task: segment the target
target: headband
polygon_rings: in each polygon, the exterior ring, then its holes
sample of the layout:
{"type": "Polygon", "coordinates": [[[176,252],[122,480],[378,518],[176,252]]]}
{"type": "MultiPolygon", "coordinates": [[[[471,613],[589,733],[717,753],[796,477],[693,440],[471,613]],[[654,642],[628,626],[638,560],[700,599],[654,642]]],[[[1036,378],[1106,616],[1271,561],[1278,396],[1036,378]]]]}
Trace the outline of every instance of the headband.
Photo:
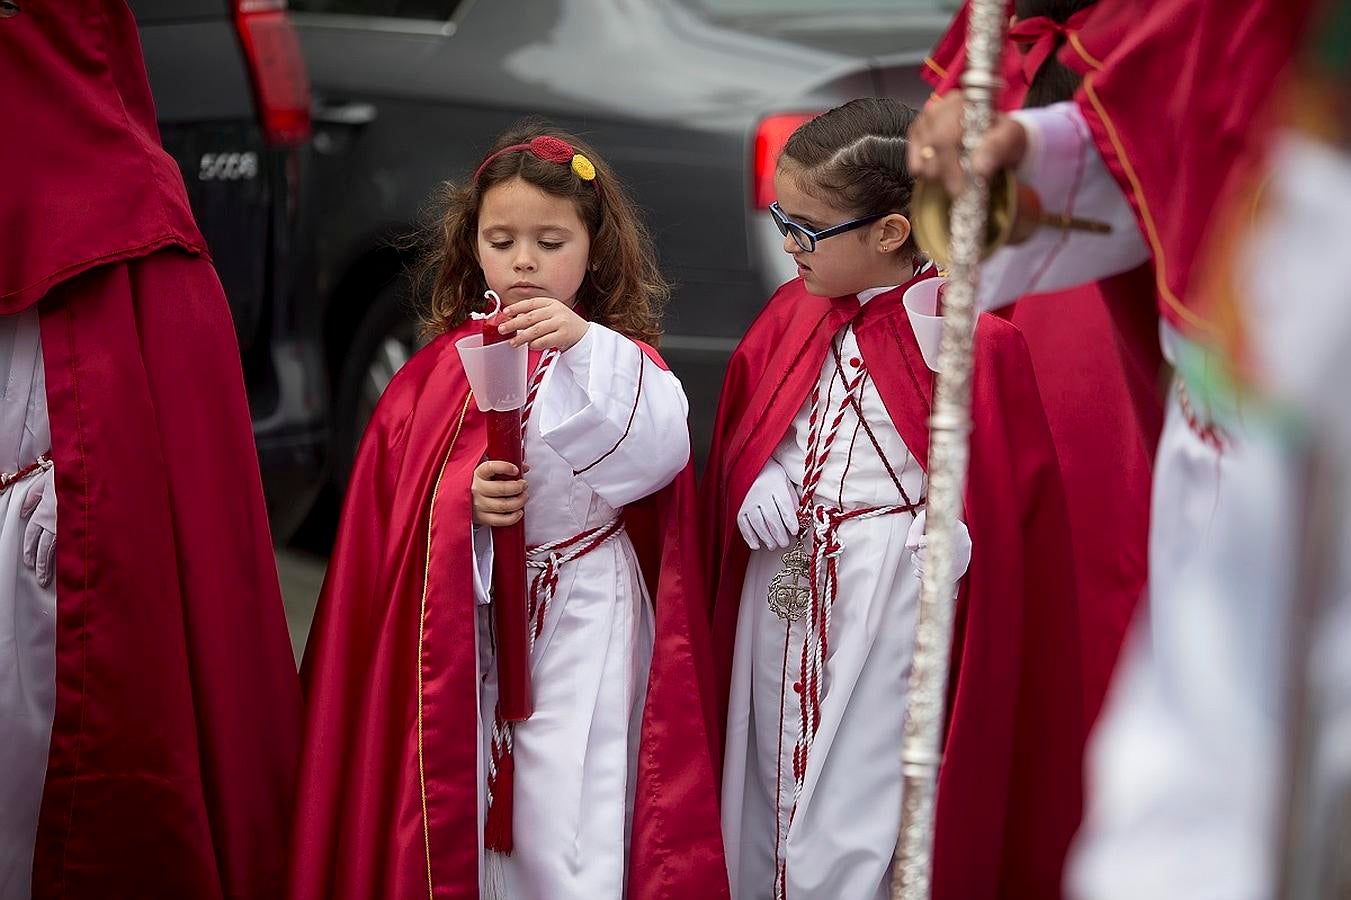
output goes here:
{"type": "Polygon", "coordinates": [[[539,159],[550,162],[569,165],[573,172],[584,181],[593,182],[596,177],[595,167],[587,157],[575,151],[571,144],[561,139],[550,136],[537,136],[527,143],[518,143],[501,149],[488,156],[477,169],[474,175],[475,182],[490,164],[504,154],[522,151],[528,151],[539,159]]]}

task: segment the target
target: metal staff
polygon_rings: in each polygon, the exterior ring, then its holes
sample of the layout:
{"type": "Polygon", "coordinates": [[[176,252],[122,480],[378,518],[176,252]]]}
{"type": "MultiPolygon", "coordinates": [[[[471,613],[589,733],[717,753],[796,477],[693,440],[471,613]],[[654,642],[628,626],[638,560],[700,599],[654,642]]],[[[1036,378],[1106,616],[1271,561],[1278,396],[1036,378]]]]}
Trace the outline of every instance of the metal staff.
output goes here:
{"type": "Polygon", "coordinates": [[[969,176],[951,211],[951,270],[943,307],[944,322],[934,396],[928,468],[927,556],[921,585],[918,624],[902,750],[903,794],[901,826],[894,858],[892,900],[926,900],[930,897],[937,773],[940,764],[955,604],[951,596],[952,536],[961,513],[968,461],[976,288],[989,211],[990,186],[987,179],[970,175],[968,160],[991,124],[996,96],[1002,85],[998,65],[1003,46],[1007,12],[1005,0],[973,0],[970,7],[966,69],[961,79],[964,92],[962,159],[969,176]]]}
{"type": "Polygon", "coordinates": [[[1300,900],[1339,895],[1331,892],[1335,880],[1338,848],[1335,836],[1327,833],[1326,814],[1317,797],[1320,745],[1326,736],[1318,707],[1321,699],[1314,681],[1318,630],[1335,604],[1337,550],[1342,544],[1343,491],[1339,487],[1339,466],[1316,436],[1299,453],[1301,507],[1298,565],[1293,594],[1289,599],[1285,670],[1287,699],[1282,820],[1278,840],[1278,884],[1274,895],[1282,900],[1300,900]]]}
{"type": "MultiPolygon", "coordinates": [[[[1319,638],[1339,600],[1338,569],[1351,528],[1346,486],[1350,473],[1333,437],[1321,427],[1317,414],[1306,408],[1299,411],[1305,429],[1295,440],[1295,464],[1300,478],[1299,539],[1293,595],[1286,598],[1289,631],[1285,647],[1286,713],[1276,880],[1272,896],[1287,900],[1351,896],[1351,832],[1348,828],[1351,794],[1340,784],[1341,796],[1325,797],[1328,787],[1320,782],[1328,764],[1329,729],[1335,726],[1325,684],[1318,683],[1319,638]]],[[[1351,1],[1322,0],[1318,14],[1310,21],[1297,66],[1287,128],[1351,158],[1351,56],[1344,37],[1351,31],[1351,1]]]]}

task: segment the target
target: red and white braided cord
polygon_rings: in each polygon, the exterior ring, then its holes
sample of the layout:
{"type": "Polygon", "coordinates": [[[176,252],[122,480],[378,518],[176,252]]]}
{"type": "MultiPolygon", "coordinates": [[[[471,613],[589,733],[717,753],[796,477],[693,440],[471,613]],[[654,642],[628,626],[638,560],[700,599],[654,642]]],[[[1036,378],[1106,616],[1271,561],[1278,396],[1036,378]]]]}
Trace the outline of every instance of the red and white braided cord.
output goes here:
{"type": "MultiPolygon", "coordinates": [[[[814,542],[810,561],[811,603],[800,661],[800,677],[794,688],[799,697],[800,725],[793,752],[792,769],[794,784],[793,799],[789,814],[789,824],[794,818],[805,782],[809,757],[814,738],[820,727],[824,669],[829,650],[829,634],[833,607],[838,595],[838,570],[842,547],[838,536],[839,528],[845,523],[918,511],[920,504],[893,504],[845,511],[823,506],[816,506],[812,517],[814,542]]],[[[775,883],[775,900],[786,898],[786,858],[779,853],[779,865],[775,883]]]]}
{"type": "Polygon", "coordinates": [[[0,472],[0,493],[1,493],[39,471],[53,468],[50,451],[41,455],[32,463],[12,473],[6,473],[0,472]]]}
{"type": "Polygon", "coordinates": [[[541,388],[545,376],[556,360],[561,352],[555,348],[551,348],[544,351],[529,381],[525,403],[522,408],[521,416],[522,439],[524,440],[529,417],[541,388]]]}
{"type": "MultiPolygon", "coordinates": [[[[837,362],[835,372],[824,386],[818,384],[812,395],[809,417],[808,441],[804,461],[803,489],[797,512],[799,535],[813,527],[811,510],[830,454],[847,413],[866,380],[867,367],[860,361],[854,375],[848,376],[837,362]],[[845,391],[827,427],[822,409],[828,404],[837,374],[840,378],[845,391]]],[[[801,665],[804,677],[794,688],[798,691],[803,725],[793,751],[794,801],[792,806],[795,811],[806,768],[806,750],[802,738],[809,714],[819,723],[819,700],[811,711],[807,699],[807,647],[805,643],[801,665]]],[[[818,617],[821,598],[819,588],[821,539],[818,535],[814,545],[809,568],[812,596],[812,617],[808,627],[814,627],[818,617]]],[[[775,885],[775,900],[783,900],[786,894],[786,860],[776,847],[778,862],[775,885]]]]}
{"type": "MultiPolygon", "coordinates": [[[[527,568],[540,570],[531,582],[527,609],[531,627],[528,635],[531,648],[542,633],[550,605],[557,592],[561,567],[584,557],[610,541],[623,531],[623,519],[617,516],[607,523],[565,539],[538,545],[527,549],[527,568]]],[[[513,751],[513,725],[502,718],[500,706],[495,707],[491,731],[491,745],[487,768],[487,806],[491,816],[494,797],[499,789],[499,777],[513,751]]]]}
{"type": "Polygon", "coordinates": [[[799,528],[804,530],[810,526],[810,512],[814,498],[823,476],[827,460],[837,438],[846,414],[855,396],[860,390],[866,378],[867,368],[861,362],[853,376],[847,376],[837,366],[837,371],[843,383],[845,392],[822,442],[821,428],[823,424],[822,407],[828,399],[835,380],[833,375],[823,390],[819,385],[812,395],[807,449],[804,461],[803,490],[798,509],[799,528]]]}
{"type": "MultiPolygon", "coordinates": [[[[811,526],[813,541],[808,573],[811,590],[811,601],[800,661],[800,678],[794,688],[799,697],[800,727],[793,751],[792,766],[794,789],[788,822],[793,820],[803,789],[811,746],[820,726],[824,669],[829,650],[829,636],[833,607],[838,594],[838,563],[842,550],[838,533],[844,523],[917,511],[919,504],[895,504],[844,510],[812,505],[830,453],[848,409],[855,404],[867,375],[866,365],[860,363],[853,376],[846,376],[838,364],[836,368],[844,383],[845,393],[822,442],[821,438],[823,393],[820,388],[813,394],[809,425],[808,447],[804,465],[803,493],[798,512],[800,528],[811,526]]],[[[775,900],[786,898],[786,859],[779,854],[779,870],[776,874],[775,900]]]]}

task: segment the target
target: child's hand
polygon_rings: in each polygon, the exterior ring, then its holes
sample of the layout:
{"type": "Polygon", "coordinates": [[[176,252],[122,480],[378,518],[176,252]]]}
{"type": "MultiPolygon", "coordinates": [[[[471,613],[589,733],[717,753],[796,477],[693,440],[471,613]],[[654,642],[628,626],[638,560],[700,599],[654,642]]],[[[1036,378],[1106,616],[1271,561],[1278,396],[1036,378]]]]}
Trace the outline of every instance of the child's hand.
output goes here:
{"type": "MultiPolygon", "coordinates": [[[[927,509],[921,509],[912,523],[907,536],[905,546],[911,552],[915,577],[922,580],[927,556],[927,535],[925,534],[927,522],[927,509]]],[[[951,578],[954,584],[967,572],[971,560],[972,544],[969,531],[962,521],[955,522],[955,530],[953,537],[951,578]]]]}
{"type": "Polygon", "coordinates": [[[517,467],[505,461],[489,460],[480,464],[474,471],[471,487],[473,518],[475,524],[499,527],[515,524],[522,518],[526,500],[526,482],[517,467]],[[498,476],[506,476],[514,480],[493,480],[498,476]]]}
{"type": "Polygon", "coordinates": [[[498,330],[504,334],[514,334],[510,342],[513,347],[528,343],[531,349],[557,348],[562,351],[571,348],[585,335],[588,323],[562,302],[549,297],[539,297],[511,304],[503,312],[504,320],[498,330]]]}

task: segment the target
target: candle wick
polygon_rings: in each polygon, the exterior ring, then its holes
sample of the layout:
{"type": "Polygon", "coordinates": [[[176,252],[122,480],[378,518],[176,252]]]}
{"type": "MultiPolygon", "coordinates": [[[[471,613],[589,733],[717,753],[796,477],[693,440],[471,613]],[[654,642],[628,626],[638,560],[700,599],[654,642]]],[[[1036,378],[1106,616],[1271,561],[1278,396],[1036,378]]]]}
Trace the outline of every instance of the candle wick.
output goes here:
{"type": "Polygon", "coordinates": [[[496,292],[490,289],[486,291],[484,295],[486,299],[490,301],[492,305],[490,309],[485,312],[470,312],[470,318],[473,320],[485,320],[490,319],[502,311],[502,305],[500,297],[496,292]]]}

